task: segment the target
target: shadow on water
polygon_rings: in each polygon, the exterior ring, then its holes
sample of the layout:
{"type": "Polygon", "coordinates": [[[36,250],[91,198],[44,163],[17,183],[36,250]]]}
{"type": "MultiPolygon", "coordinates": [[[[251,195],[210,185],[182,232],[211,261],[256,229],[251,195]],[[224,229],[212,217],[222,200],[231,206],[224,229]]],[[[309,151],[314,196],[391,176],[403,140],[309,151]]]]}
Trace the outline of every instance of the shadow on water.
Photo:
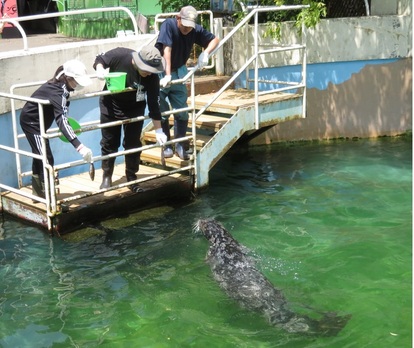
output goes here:
{"type": "Polygon", "coordinates": [[[37,347],[123,347],[127,345],[143,347],[376,347],[403,347],[411,344],[411,269],[412,153],[411,138],[386,138],[374,140],[328,142],[324,144],[301,144],[256,148],[245,151],[231,151],[211,171],[209,188],[188,205],[157,208],[108,220],[62,239],[50,238],[38,229],[8,218],[1,223],[0,238],[0,347],[30,347],[32,342],[37,342],[37,347]],[[336,337],[309,338],[272,327],[259,314],[243,309],[220,289],[205,262],[208,242],[193,230],[196,220],[211,216],[223,223],[235,239],[250,249],[259,269],[277,288],[281,289],[292,308],[308,313],[307,307],[323,312],[352,313],[352,319],[336,337]]]}

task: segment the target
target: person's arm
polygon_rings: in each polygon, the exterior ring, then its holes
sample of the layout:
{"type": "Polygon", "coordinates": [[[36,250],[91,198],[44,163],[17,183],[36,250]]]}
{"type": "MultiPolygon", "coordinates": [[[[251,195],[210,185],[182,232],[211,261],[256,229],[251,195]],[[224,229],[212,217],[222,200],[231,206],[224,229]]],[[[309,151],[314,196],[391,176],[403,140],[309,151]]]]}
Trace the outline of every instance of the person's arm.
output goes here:
{"type": "Polygon", "coordinates": [[[165,75],[160,81],[160,86],[163,88],[167,87],[170,83],[172,78],[171,74],[172,70],[171,65],[171,59],[172,47],[168,46],[164,46],[164,53],[163,57],[164,57],[166,63],[165,70],[165,75]]]}
{"type": "Polygon", "coordinates": [[[58,89],[54,88],[52,92],[49,95],[49,100],[53,108],[54,115],[55,121],[59,129],[66,138],[73,146],[76,149],[81,143],[77,137],[73,129],[69,123],[68,118],[69,97],[69,93],[62,88],[58,89]]]}
{"type": "Polygon", "coordinates": [[[209,61],[209,57],[214,49],[218,46],[220,40],[211,33],[205,29],[201,28],[201,30],[199,33],[200,36],[196,42],[205,49],[204,50],[200,55],[199,55],[197,64],[199,68],[202,68],[208,65],[209,61]]]}
{"type": "Polygon", "coordinates": [[[96,73],[96,77],[101,80],[105,79],[109,72],[109,68],[107,68],[105,69],[103,64],[102,63],[98,63],[95,65],[96,73]]]}
{"type": "Polygon", "coordinates": [[[152,119],[152,122],[155,130],[160,129],[161,129],[161,122],[160,120],[156,120],[152,119]]]}
{"type": "Polygon", "coordinates": [[[167,136],[163,132],[161,125],[161,113],[159,105],[159,96],[160,82],[159,78],[157,74],[152,74],[142,80],[147,90],[147,103],[149,112],[149,116],[152,120],[153,125],[155,130],[157,142],[162,146],[167,140],[167,136]]]}
{"type": "MultiPolygon", "coordinates": [[[[83,145],[77,137],[72,127],[69,123],[67,113],[68,115],[69,97],[69,92],[63,92],[61,93],[54,93],[50,94],[49,100],[53,106],[54,112],[55,121],[59,129],[66,138],[83,158],[86,162],[91,162],[93,155],[91,150],[87,147],[83,145]]],[[[61,89],[58,91],[61,92],[61,89]]]]}
{"type": "Polygon", "coordinates": [[[172,47],[168,46],[164,46],[164,56],[163,56],[165,60],[166,64],[165,69],[165,75],[171,75],[171,69],[172,71],[171,64],[171,59],[172,47]]]}
{"type": "Polygon", "coordinates": [[[216,37],[214,39],[210,41],[208,45],[205,49],[205,52],[208,53],[209,56],[213,50],[218,46],[220,40],[216,37]]]}

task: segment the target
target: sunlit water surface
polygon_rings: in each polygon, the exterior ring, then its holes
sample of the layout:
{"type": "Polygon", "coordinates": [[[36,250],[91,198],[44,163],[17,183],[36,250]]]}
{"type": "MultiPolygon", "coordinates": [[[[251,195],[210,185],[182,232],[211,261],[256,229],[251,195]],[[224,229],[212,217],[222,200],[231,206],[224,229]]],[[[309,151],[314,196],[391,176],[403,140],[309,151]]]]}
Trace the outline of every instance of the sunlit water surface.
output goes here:
{"type": "Polygon", "coordinates": [[[106,221],[81,233],[73,233],[64,239],[50,238],[41,230],[10,219],[3,221],[0,232],[0,346],[5,348],[28,347],[230,347],[376,347],[411,347],[412,223],[412,138],[378,139],[288,146],[262,147],[226,155],[211,172],[209,189],[189,205],[178,207],[163,207],[106,221]],[[259,314],[242,309],[225,295],[214,281],[204,260],[208,247],[208,241],[193,232],[195,220],[214,216],[243,244],[248,247],[262,272],[281,290],[295,309],[309,307],[317,311],[332,311],[353,316],[337,337],[313,338],[287,333],[269,325],[259,314]]]}

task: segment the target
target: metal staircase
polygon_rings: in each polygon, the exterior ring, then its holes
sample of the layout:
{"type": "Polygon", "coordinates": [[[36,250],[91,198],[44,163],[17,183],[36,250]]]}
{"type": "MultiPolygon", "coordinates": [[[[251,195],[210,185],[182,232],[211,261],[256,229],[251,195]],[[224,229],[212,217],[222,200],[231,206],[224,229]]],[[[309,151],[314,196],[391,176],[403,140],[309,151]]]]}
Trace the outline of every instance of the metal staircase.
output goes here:
{"type": "MultiPolygon", "coordinates": [[[[193,145],[193,154],[188,161],[182,161],[176,156],[170,159],[162,160],[158,149],[153,148],[141,153],[141,160],[146,164],[161,166],[165,168],[190,168],[189,175],[193,177],[194,192],[208,185],[208,172],[242,135],[248,134],[252,137],[257,132],[262,132],[264,127],[269,127],[281,122],[306,116],[306,33],[302,24],[302,43],[283,44],[272,44],[265,49],[259,48],[259,38],[258,17],[261,12],[295,10],[299,10],[309,7],[308,5],[299,5],[295,6],[265,7],[256,7],[229,33],[222,39],[212,55],[222,48],[239,30],[245,27],[250,21],[254,22],[252,50],[252,54],[232,77],[215,93],[196,95],[195,90],[195,69],[191,71],[183,78],[172,83],[191,83],[187,109],[171,110],[170,124],[173,124],[173,113],[180,111],[188,111],[190,115],[189,130],[186,137],[180,140],[189,140],[193,145]],[[262,63],[268,66],[265,58],[270,54],[282,55],[286,53],[290,54],[294,52],[298,55],[301,68],[300,78],[296,81],[288,81],[261,79],[259,75],[259,68],[262,63]],[[231,89],[234,85],[234,80],[245,77],[246,88],[237,90],[231,89]],[[262,87],[259,91],[259,82],[262,87]]],[[[146,128],[142,139],[144,144],[155,144],[155,135],[150,129],[146,128]]],[[[175,138],[172,143],[180,141],[175,138]]]]}
{"type": "MultiPolygon", "coordinates": [[[[251,138],[256,133],[260,133],[263,129],[285,121],[303,117],[303,94],[298,94],[278,92],[270,93],[259,97],[257,107],[254,92],[245,89],[239,90],[230,89],[224,92],[210,106],[204,108],[214,96],[214,93],[195,96],[195,106],[193,115],[190,121],[187,135],[191,138],[195,152],[188,161],[183,161],[177,156],[166,159],[163,164],[158,149],[152,149],[141,153],[141,160],[147,165],[162,166],[170,169],[186,167],[194,163],[195,169],[195,188],[198,190],[208,185],[208,175],[210,170],[219,160],[243,135],[248,134],[251,138]],[[205,108],[205,110],[197,117],[193,116],[205,108]],[[256,113],[260,115],[259,122],[255,119],[256,113]],[[194,125],[195,135],[190,133],[194,125]]],[[[143,143],[148,144],[155,143],[155,134],[152,130],[143,132],[143,143]]],[[[173,125],[174,119],[170,115],[170,124],[173,125]]]]}

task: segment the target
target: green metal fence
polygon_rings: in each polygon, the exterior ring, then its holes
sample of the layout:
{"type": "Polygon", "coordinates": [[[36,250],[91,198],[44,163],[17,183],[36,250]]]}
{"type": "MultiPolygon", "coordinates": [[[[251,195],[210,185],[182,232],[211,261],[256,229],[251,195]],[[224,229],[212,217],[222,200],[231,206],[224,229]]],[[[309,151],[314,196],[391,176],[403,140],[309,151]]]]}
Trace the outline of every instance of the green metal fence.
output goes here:
{"type": "MultiPolygon", "coordinates": [[[[124,11],[109,11],[75,15],[61,18],[59,24],[59,32],[67,36],[91,39],[95,39],[115,37],[118,31],[133,30],[130,18],[124,11]]],[[[58,7],[60,11],[68,11],[85,9],[98,8],[125,7],[129,9],[134,15],[138,15],[138,0],[58,0],[58,7]]]]}
{"type": "MultiPolygon", "coordinates": [[[[118,7],[120,6],[128,8],[134,14],[138,13],[138,0],[75,0],[64,0],[64,10],[67,11],[85,9],[91,8],[112,7],[118,7]]],[[[78,15],[80,16],[77,18],[127,18],[128,16],[123,12],[117,11],[113,11],[115,12],[110,12],[78,15]]]]}

